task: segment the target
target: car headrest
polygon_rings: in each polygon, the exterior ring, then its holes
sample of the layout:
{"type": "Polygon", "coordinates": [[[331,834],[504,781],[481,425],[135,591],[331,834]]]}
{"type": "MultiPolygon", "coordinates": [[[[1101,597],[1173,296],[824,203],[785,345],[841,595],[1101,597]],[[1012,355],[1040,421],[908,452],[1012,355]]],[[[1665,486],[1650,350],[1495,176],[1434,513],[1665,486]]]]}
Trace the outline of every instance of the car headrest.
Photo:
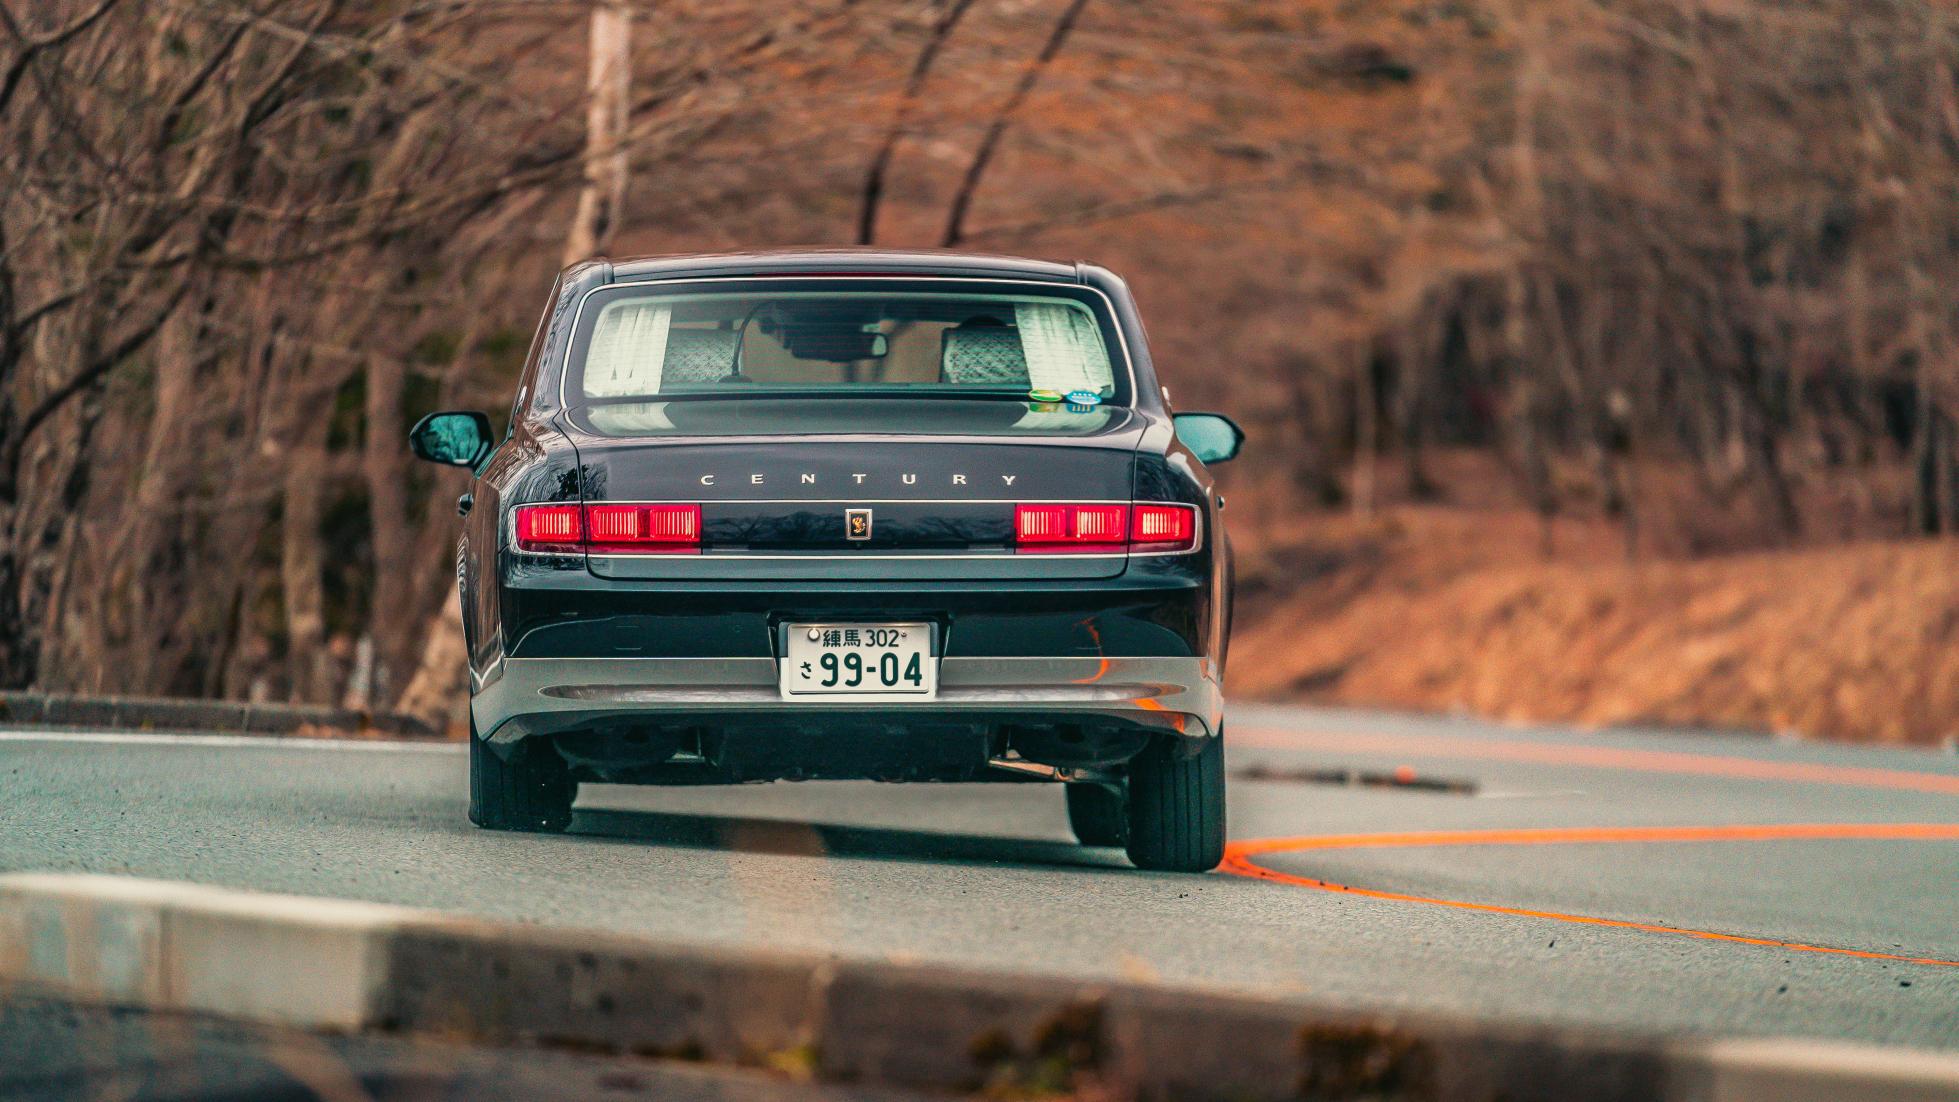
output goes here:
{"type": "Polygon", "coordinates": [[[690,329],[674,328],[669,331],[663,369],[663,383],[712,383],[720,380],[733,372],[740,333],[727,329],[690,329]]]}
{"type": "Polygon", "coordinates": [[[960,326],[945,330],[942,339],[942,374],[946,383],[1009,386],[1024,388],[1029,384],[1027,361],[1018,329],[1002,326],[960,326]]]}

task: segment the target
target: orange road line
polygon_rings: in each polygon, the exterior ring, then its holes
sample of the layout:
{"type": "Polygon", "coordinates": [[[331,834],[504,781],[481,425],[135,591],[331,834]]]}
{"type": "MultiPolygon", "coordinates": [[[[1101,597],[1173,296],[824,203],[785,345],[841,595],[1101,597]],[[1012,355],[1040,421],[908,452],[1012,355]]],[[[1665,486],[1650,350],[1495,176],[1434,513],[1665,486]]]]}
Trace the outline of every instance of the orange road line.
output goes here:
{"type": "Polygon", "coordinates": [[[1754,780],[1883,788],[1959,796],[1959,775],[1868,767],[1769,761],[1677,751],[1665,751],[1510,740],[1489,740],[1428,735],[1357,732],[1294,733],[1271,728],[1248,727],[1231,730],[1231,742],[1265,749],[1400,754],[1458,759],[1486,760],[1740,778],[1754,780]]]}
{"type": "Polygon", "coordinates": [[[1247,840],[1229,843],[1221,869],[1227,873],[1313,889],[1396,902],[1416,903],[1479,912],[1838,956],[1958,968],[1959,961],[1815,945],[1647,923],[1438,898],[1353,887],[1276,871],[1253,862],[1252,857],[1270,853],[1343,849],[1442,846],[1576,844],[1799,840],[1959,840],[1959,824],[1789,824],[1692,827],[1572,828],[1421,832],[1394,834],[1331,835],[1247,840]]]}

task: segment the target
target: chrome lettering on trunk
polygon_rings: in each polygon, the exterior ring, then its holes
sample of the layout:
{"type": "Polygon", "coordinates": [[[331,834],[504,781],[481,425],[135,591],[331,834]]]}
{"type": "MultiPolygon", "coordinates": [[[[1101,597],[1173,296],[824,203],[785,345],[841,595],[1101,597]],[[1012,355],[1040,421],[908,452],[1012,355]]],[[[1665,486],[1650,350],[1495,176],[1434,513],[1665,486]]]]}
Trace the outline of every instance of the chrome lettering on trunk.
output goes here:
{"type": "MultiPolygon", "coordinates": [[[[806,486],[820,486],[825,481],[819,472],[803,471],[796,474],[798,484],[806,486]]],[[[896,472],[896,483],[906,486],[918,486],[921,475],[917,472],[896,472]]],[[[964,473],[956,473],[946,476],[945,485],[963,487],[971,485],[971,476],[964,473]]],[[[872,475],[860,472],[853,472],[848,475],[851,486],[864,487],[872,475]]],[[[770,485],[766,473],[752,473],[748,475],[748,485],[761,486],[770,485]]],[[[718,473],[706,473],[698,477],[699,486],[708,487],[717,486],[718,473]]],[[[1012,487],[1018,478],[1018,474],[1000,474],[999,478],[1005,486],[1012,487]]],[[[888,484],[889,475],[878,480],[888,484]]]]}

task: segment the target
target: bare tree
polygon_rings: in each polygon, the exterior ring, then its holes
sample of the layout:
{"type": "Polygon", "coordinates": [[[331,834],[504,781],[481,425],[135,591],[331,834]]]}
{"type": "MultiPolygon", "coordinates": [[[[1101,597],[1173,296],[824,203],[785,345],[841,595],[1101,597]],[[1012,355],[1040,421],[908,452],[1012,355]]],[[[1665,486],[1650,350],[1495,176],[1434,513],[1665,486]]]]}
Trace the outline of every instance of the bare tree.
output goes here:
{"type": "Polygon", "coordinates": [[[930,26],[924,43],[915,58],[891,122],[866,170],[859,205],[857,244],[870,245],[876,242],[879,209],[884,193],[889,167],[899,145],[905,138],[934,63],[974,0],[947,0],[930,26]]]}
{"type": "MultiPolygon", "coordinates": [[[[603,0],[592,9],[588,63],[585,168],[577,208],[565,241],[562,263],[566,266],[596,254],[603,248],[623,218],[628,176],[628,106],[631,97],[630,12],[620,0],[603,0]]],[[[429,626],[420,662],[396,704],[402,712],[420,717],[437,728],[448,727],[447,714],[459,696],[458,687],[467,667],[466,642],[460,615],[460,581],[452,581],[449,593],[429,626]]]]}
{"type": "Polygon", "coordinates": [[[622,219],[628,179],[628,146],[626,137],[630,96],[630,36],[631,12],[623,0],[598,0],[592,11],[587,84],[587,136],[584,183],[564,251],[566,265],[599,253],[622,219]]]}
{"type": "Polygon", "coordinates": [[[1016,114],[1039,82],[1042,75],[1064,46],[1089,0],[1069,0],[1053,25],[1040,50],[1025,66],[1012,90],[995,113],[976,148],[951,201],[940,244],[945,247],[959,246],[966,234],[966,220],[973,200],[999,146],[1016,114]]]}

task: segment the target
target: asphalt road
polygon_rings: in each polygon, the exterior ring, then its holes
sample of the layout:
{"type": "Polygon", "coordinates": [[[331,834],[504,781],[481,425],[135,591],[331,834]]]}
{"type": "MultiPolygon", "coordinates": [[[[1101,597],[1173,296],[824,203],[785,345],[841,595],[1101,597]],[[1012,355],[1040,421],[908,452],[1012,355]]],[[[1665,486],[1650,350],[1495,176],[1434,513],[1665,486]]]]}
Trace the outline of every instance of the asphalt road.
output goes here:
{"type": "Polygon", "coordinates": [[[569,836],[481,833],[464,821],[466,765],[459,747],[0,732],[0,870],[74,870],[192,880],[235,887],[401,903],[490,917],[686,939],[1313,995],[1330,1003],[1668,1031],[1808,1035],[1959,1049],[1959,759],[1951,755],[1685,733],[1510,728],[1454,719],[1235,707],[1230,722],[1232,870],[1200,877],[1134,872],[1119,853],[1070,843],[1058,788],[823,784],[668,790],[587,786],[569,836]],[[1388,787],[1326,783],[1347,772],[1417,783],[1388,787]]]}

